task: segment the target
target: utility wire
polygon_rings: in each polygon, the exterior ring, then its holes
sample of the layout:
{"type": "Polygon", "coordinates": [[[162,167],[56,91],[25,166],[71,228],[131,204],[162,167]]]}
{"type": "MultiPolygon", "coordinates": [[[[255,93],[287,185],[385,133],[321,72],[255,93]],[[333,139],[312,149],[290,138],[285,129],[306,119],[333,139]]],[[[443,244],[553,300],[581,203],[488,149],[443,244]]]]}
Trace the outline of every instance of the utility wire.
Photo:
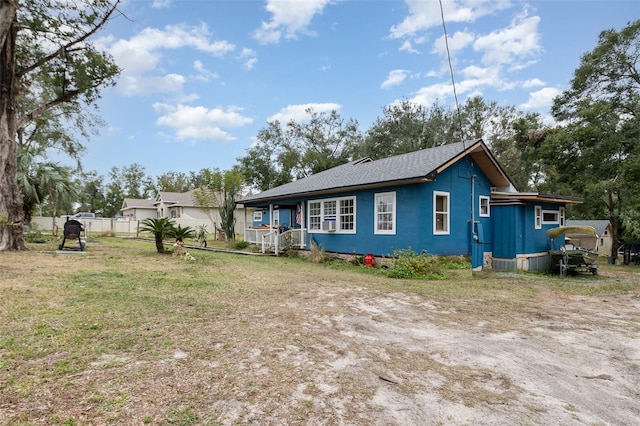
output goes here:
{"type": "Polygon", "coordinates": [[[455,81],[450,52],[448,41],[448,37],[447,32],[444,15],[443,8],[442,0],[439,0],[440,9],[441,13],[441,17],[444,34],[445,44],[448,61],[453,89],[455,102],[459,128],[461,137],[463,144],[463,149],[467,149],[464,146],[464,140],[462,120],[460,108],[458,100],[455,81]]]}

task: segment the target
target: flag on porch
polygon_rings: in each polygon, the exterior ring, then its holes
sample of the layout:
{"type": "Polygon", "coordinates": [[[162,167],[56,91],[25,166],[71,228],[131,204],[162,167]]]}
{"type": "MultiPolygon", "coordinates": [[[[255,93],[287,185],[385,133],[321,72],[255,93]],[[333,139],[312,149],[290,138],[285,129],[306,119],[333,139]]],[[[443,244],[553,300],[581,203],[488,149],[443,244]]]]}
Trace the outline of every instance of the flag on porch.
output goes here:
{"type": "Polygon", "coordinates": [[[297,225],[301,225],[302,221],[302,219],[301,214],[302,216],[301,208],[301,204],[299,203],[297,204],[296,219],[295,218],[297,225]]]}

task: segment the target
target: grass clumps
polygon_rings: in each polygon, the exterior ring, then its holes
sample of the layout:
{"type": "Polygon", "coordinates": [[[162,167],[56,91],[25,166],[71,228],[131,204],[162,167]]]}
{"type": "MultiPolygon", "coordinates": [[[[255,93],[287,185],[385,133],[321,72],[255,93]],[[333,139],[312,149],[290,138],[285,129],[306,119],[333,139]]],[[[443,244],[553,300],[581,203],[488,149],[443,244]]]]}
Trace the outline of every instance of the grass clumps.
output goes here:
{"type": "Polygon", "coordinates": [[[409,249],[399,249],[394,251],[393,261],[390,266],[386,271],[387,276],[394,278],[406,279],[410,278],[421,279],[446,279],[452,276],[448,271],[459,269],[466,269],[470,268],[470,264],[467,258],[463,256],[439,256],[431,255],[424,251],[417,253],[409,249]]]}

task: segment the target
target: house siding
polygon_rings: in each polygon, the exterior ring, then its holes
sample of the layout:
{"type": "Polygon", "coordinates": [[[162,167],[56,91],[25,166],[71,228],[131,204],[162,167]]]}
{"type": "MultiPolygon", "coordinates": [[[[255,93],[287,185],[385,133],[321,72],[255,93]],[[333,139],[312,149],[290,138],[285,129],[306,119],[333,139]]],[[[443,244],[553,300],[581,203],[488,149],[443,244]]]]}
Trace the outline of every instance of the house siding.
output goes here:
{"type": "MultiPolygon", "coordinates": [[[[410,249],[415,252],[425,251],[432,254],[447,255],[467,255],[471,253],[471,222],[470,209],[472,201],[471,170],[474,174],[474,190],[475,220],[482,224],[484,251],[490,251],[492,244],[489,237],[491,233],[491,217],[478,217],[479,203],[479,196],[490,196],[490,181],[472,164],[465,164],[461,168],[459,164],[453,165],[437,176],[434,182],[401,186],[386,187],[379,190],[359,191],[340,194],[340,197],[356,196],[356,234],[351,234],[320,232],[310,232],[309,236],[321,247],[327,251],[357,254],[371,253],[378,256],[389,256],[399,249],[410,249]],[[386,235],[375,234],[375,223],[374,208],[375,194],[385,192],[396,192],[396,234],[386,235]],[[434,191],[447,192],[450,198],[450,220],[449,235],[433,235],[434,207],[434,191]]],[[[311,200],[331,199],[335,197],[320,197],[311,200]]]]}

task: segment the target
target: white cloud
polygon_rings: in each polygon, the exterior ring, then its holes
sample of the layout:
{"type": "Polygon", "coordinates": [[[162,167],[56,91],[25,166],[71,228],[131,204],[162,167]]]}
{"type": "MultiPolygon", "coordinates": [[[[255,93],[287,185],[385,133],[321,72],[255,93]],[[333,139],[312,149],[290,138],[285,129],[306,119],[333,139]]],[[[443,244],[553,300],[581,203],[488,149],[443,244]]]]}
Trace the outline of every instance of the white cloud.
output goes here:
{"type": "Polygon", "coordinates": [[[400,69],[390,71],[388,75],[386,80],[381,84],[381,88],[386,89],[400,84],[406,79],[407,75],[407,71],[400,69]]]}
{"type": "MultiPolygon", "coordinates": [[[[118,86],[118,90],[129,95],[159,93],[165,93],[171,91],[181,91],[182,85],[165,85],[169,75],[151,75],[159,66],[163,58],[163,51],[189,48],[210,54],[217,57],[221,57],[235,49],[233,44],[223,40],[215,41],[209,41],[209,32],[207,26],[190,27],[182,25],[167,26],[163,29],[147,28],[128,40],[123,39],[115,41],[111,38],[103,38],[97,42],[104,45],[113,56],[116,62],[122,69],[118,86]]],[[[169,78],[174,83],[179,82],[174,78],[169,78]]],[[[183,77],[181,83],[185,82],[183,77]]]]}
{"type": "Polygon", "coordinates": [[[489,34],[478,37],[474,44],[474,49],[483,52],[482,62],[485,64],[521,64],[523,59],[535,57],[541,52],[540,37],[538,31],[538,25],[541,19],[537,16],[527,17],[521,15],[506,28],[494,31],[489,34]]]}
{"type": "Polygon", "coordinates": [[[171,0],[154,0],[152,3],[152,8],[159,9],[168,8],[171,6],[172,2],[171,0]]]}
{"type": "Polygon", "coordinates": [[[247,48],[243,48],[241,53],[239,57],[239,59],[244,61],[244,68],[248,70],[252,70],[254,68],[258,61],[256,53],[254,50],[247,48]]]}
{"type": "Polygon", "coordinates": [[[535,87],[544,86],[545,84],[543,81],[537,78],[532,78],[534,79],[527,80],[524,82],[522,84],[523,87],[535,87]]]}
{"type": "Polygon", "coordinates": [[[157,126],[164,126],[173,129],[175,133],[175,139],[188,141],[201,139],[210,140],[218,142],[229,142],[235,139],[232,135],[221,129],[225,127],[240,127],[252,123],[252,119],[241,114],[242,109],[232,106],[225,109],[221,107],[209,109],[202,106],[172,105],[164,103],[155,103],[153,106],[154,110],[160,115],[156,122],[157,126]]]}
{"type": "Polygon", "coordinates": [[[284,108],[279,112],[271,116],[266,120],[269,122],[278,120],[282,124],[286,124],[293,120],[297,122],[303,122],[311,116],[307,111],[310,109],[317,113],[328,112],[335,110],[339,110],[342,106],[340,104],[332,103],[308,103],[306,104],[290,105],[284,108]]]}
{"type": "Polygon", "coordinates": [[[521,108],[529,110],[542,109],[548,110],[551,106],[554,98],[561,94],[560,90],[555,88],[551,88],[547,87],[537,91],[529,93],[529,99],[524,103],[520,105],[521,108]]]}
{"type": "Polygon", "coordinates": [[[193,65],[193,66],[197,73],[196,78],[197,79],[204,82],[209,81],[212,79],[218,79],[219,75],[206,69],[204,65],[200,60],[196,60],[193,65]]]}
{"type": "Polygon", "coordinates": [[[445,57],[446,57],[447,51],[446,47],[448,42],[449,51],[453,56],[456,52],[460,51],[469,46],[474,42],[476,36],[472,33],[467,31],[460,31],[455,33],[447,38],[447,43],[445,43],[444,35],[440,37],[435,41],[433,51],[445,57]]]}
{"type": "Polygon", "coordinates": [[[399,49],[401,51],[406,51],[407,53],[411,53],[415,54],[420,53],[420,51],[414,48],[412,42],[409,40],[405,40],[402,44],[399,49]]]}
{"type": "Polygon", "coordinates": [[[272,14],[270,22],[262,22],[261,27],[254,31],[253,36],[259,43],[264,44],[278,43],[283,36],[287,39],[296,38],[298,34],[314,35],[314,33],[307,28],[315,15],[322,13],[325,6],[331,2],[331,0],[306,0],[302,1],[294,0],[267,0],[266,10],[272,14]]]}
{"type": "Polygon", "coordinates": [[[390,27],[390,37],[396,38],[414,37],[417,33],[428,30],[437,26],[442,26],[442,14],[444,14],[445,22],[451,23],[456,22],[473,22],[481,17],[504,9],[510,6],[510,0],[451,0],[442,2],[443,8],[443,13],[441,13],[440,6],[440,2],[436,1],[412,0],[404,0],[409,10],[409,14],[399,25],[390,27]]]}

